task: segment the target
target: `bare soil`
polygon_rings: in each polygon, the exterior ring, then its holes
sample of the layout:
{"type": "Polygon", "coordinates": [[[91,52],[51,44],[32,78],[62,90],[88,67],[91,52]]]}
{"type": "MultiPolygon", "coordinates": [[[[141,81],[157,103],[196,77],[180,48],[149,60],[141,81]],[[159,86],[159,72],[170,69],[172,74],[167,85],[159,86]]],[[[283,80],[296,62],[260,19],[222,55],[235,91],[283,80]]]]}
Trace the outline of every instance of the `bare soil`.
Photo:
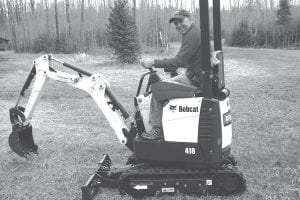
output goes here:
{"type": "MultiPolygon", "coordinates": [[[[81,192],[80,188],[97,168],[97,164],[105,153],[110,155],[115,167],[122,166],[131,152],[119,143],[114,133],[92,99],[86,93],[57,82],[50,81],[32,119],[33,131],[35,141],[39,146],[39,155],[25,159],[17,156],[10,149],[7,141],[11,128],[8,111],[16,103],[20,91],[31,68],[33,60],[41,55],[35,54],[16,54],[12,52],[0,52],[0,194],[0,200],[42,199],[67,200],[74,200],[81,199],[81,192]]],[[[163,199],[257,199],[278,200],[289,199],[293,200],[300,199],[300,92],[300,51],[257,49],[225,48],[225,66],[226,86],[231,92],[231,110],[233,117],[233,132],[232,153],[237,159],[239,168],[244,174],[247,180],[247,191],[240,195],[221,197],[216,196],[204,197],[181,195],[159,197],[163,199]]],[[[88,71],[96,73],[101,73],[107,78],[118,97],[130,114],[133,113],[133,97],[136,92],[138,80],[145,70],[137,65],[122,66],[111,59],[109,55],[90,55],[82,57],[75,55],[60,55],[53,55],[59,59],[72,63],[88,71]]],[[[121,197],[116,189],[102,189],[101,193],[94,199],[131,199],[130,195],[121,197]]],[[[146,54],[143,58],[152,59],[157,56],[146,54]]],[[[21,103],[26,105],[26,98],[21,103]]]]}

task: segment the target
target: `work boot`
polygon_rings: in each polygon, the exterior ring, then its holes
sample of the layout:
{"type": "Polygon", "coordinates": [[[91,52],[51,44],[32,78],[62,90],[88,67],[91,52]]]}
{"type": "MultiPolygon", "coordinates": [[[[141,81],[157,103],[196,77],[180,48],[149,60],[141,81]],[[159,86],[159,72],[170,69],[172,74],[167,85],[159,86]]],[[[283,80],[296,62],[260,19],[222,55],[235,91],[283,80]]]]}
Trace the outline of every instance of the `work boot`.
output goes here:
{"type": "Polygon", "coordinates": [[[163,138],[163,133],[162,128],[158,127],[154,127],[148,132],[144,132],[141,136],[142,138],[150,140],[154,140],[163,139],[164,137],[163,138]]]}

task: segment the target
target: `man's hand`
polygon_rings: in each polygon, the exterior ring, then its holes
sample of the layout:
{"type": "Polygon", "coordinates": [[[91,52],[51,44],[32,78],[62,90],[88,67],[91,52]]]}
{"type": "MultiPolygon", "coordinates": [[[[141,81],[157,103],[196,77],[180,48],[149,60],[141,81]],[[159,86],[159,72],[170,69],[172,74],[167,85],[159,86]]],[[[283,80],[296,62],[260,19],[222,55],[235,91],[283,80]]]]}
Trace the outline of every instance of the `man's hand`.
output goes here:
{"type": "Polygon", "coordinates": [[[217,58],[217,54],[218,53],[214,52],[212,54],[211,52],[210,62],[211,60],[211,65],[215,65],[220,64],[220,60],[217,58]]]}
{"type": "Polygon", "coordinates": [[[152,68],[154,65],[154,61],[141,61],[141,65],[145,68],[148,69],[152,68]]]}

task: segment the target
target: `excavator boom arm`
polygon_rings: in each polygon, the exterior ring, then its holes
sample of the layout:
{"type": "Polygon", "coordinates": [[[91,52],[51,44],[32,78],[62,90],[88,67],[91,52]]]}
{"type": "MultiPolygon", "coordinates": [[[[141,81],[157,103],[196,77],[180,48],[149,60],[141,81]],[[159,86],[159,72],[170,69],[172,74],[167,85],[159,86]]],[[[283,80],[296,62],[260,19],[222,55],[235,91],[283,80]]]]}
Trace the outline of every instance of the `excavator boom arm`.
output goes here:
{"type": "MultiPolygon", "coordinates": [[[[14,139],[19,141],[10,141],[10,145],[12,149],[22,149],[25,151],[32,146],[32,148],[38,148],[25,143],[21,141],[24,135],[21,135],[25,132],[28,134],[29,126],[32,130],[30,122],[36,107],[41,97],[46,84],[50,79],[61,82],[76,88],[86,91],[94,100],[108,121],[110,125],[116,134],[120,142],[125,145],[127,142],[127,137],[123,134],[129,131],[125,121],[129,116],[109,87],[109,83],[101,73],[93,74],[85,71],[51,57],[51,55],[44,55],[35,60],[33,68],[25,83],[16,106],[11,111],[11,120],[13,128],[13,137],[10,137],[10,140],[14,139]],[[18,105],[21,97],[24,96],[25,91],[29,86],[34,76],[36,77],[25,109],[21,113],[18,109],[18,105]],[[52,62],[57,62],[79,73],[76,75],[54,69],[52,66],[52,62]],[[21,115],[21,121],[18,121],[14,115],[21,115]],[[17,147],[12,147],[11,145],[17,145],[17,147]]],[[[34,142],[30,140],[29,144],[34,144],[34,142]]],[[[20,151],[15,153],[20,155],[20,151]]]]}

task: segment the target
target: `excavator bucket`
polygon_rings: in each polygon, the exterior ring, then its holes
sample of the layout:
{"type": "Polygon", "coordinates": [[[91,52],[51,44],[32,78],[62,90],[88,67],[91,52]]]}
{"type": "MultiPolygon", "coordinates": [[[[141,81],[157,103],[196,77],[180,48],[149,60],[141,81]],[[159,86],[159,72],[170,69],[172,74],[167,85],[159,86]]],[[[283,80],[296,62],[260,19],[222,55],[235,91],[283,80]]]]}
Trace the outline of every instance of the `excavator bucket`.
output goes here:
{"type": "Polygon", "coordinates": [[[12,132],[9,136],[9,145],[13,152],[22,157],[26,157],[32,153],[33,153],[37,154],[38,146],[34,143],[33,138],[32,131],[32,127],[30,123],[24,125],[25,120],[24,111],[25,109],[22,107],[14,107],[9,110],[10,115],[10,119],[12,126],[12,132]]]}

